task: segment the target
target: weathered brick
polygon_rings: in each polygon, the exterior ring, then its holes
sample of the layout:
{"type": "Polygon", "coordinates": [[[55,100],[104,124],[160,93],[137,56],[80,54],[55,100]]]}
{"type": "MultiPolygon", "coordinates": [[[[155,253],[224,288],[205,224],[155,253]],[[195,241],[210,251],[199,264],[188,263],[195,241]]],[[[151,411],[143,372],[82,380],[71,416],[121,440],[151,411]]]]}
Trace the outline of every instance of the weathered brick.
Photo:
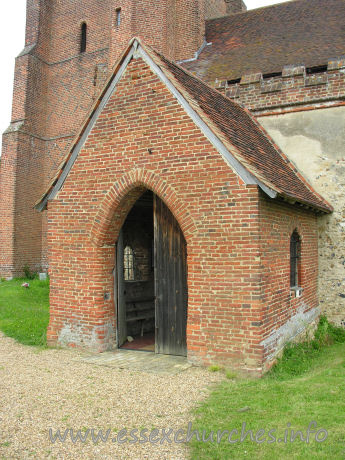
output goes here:
{"type": "Polygon", "coordinates": [[[49,343],[57,343],[69,331],[71,339],[67,345],[83,346],[100,351],[114,347],[116,320],[113,294],[108,302],[104,300],[103,292],[113,292],[114,245],[125,217],[143,190],[150,189],[164,200],[178,221],[186,239],[188,251],[188,303],[187,350],[190,361],[206,364],[218,362],[253,371],[269,366],[266,358],[272,359],[272,346],[264,347],[261,342],[293,317],[299,307],[305,304],[310,312],[317,306],[316,287],[317,235],[315,214],[284,203],[270,205],[255,186],[247,186],[236,176],[166,88],[141,59],[130,62],[126,73],[97,121],[57,197],[48,204],[49,226],[48,232],[52,296],[50,323],[48,331],[49,343]],[[302,299],[291,298],[289,279],[289,247],[291,233],[297,227],[303,241],[303,262],[302,277],[309,280],[302,299]],[[182,123],[184,127],[176,138],[169,137],[172,119],[179,127],[182,123]],[[98,174],[89,174],[89,162],[93,162],[98,174]],[[230,207],[224,205],[236,195],[236,204],[230,207]],[[151,155],[147,149],[148,145],[153,149],[151,155]]]}

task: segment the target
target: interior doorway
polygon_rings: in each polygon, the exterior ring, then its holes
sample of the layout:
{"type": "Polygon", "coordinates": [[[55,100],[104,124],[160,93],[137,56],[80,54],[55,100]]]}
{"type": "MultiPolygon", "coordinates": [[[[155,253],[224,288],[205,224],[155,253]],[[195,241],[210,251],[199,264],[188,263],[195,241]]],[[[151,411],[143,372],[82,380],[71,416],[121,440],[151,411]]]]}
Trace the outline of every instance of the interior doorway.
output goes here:
{"type": "Polygon", "coordinates": [[[117,271],[116,283],[117,293],[117,344],[119,348],[132,349],[166,354],[186,356],[187,286],[186,243],[178,223],[168,208],[159,197],[150,191],[146,191],[136,202],[129,213],[122,227],[116,247],[117,271]]]}

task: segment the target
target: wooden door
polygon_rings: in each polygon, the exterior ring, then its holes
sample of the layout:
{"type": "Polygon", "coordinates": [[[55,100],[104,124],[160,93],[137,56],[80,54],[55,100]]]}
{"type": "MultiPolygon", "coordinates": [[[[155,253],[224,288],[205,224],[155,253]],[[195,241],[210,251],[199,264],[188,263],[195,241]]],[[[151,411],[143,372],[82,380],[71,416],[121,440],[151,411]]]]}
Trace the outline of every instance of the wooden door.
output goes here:
{"type": "Polygon", "coordinates": [[[117,244],[116,258],[117,276],[117,333],[118,331],[117,340],[117,346],[120,347],[126,342],[127,338],[126,311],[125,294],[124,271],[124,257],[123,236],[123,232],[121,229],[119,236],[117,244]]]}
{"type": "Polygon", "coordinates": [[[181,230],[176,220],[166,205],[158,197],[154,195],[154,260],[155,282],[155,307],[156,329],[156,353],[186,356],[186,340],[187,306],[188,297],[187,290],[187,277],[186,244],[181,230]]]}

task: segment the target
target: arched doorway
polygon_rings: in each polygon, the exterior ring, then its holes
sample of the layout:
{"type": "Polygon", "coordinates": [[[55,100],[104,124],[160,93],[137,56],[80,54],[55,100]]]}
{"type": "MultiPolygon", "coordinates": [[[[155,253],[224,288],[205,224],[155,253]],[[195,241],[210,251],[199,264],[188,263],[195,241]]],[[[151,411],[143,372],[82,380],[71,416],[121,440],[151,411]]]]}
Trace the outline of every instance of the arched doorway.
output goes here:
{"type": "Polygon", "coordinates": [[[186,332],[188,295],[187,290],[187,264],[186,243],[178,222],[163,201],[156,195],[148,190],[136,202],[129,213],[122,227],[116,247],[117,270],[116,283],[117,317],[117,346],[130,349],[138,349],[165,354],[186,356],[186,332]]]}

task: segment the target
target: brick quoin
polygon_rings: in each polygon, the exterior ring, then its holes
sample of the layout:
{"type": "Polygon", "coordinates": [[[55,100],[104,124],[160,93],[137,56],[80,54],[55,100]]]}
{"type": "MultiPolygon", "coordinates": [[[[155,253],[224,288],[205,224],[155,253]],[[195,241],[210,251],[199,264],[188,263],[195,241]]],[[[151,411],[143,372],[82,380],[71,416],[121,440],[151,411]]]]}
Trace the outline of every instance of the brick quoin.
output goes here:
{"type": "Polygon", "coordinates": [[[187,353],[189,361],[205,365],[216,362],[258,374],[271,365],[270,355],[277,349],[277,343],[262,344],[274,331],[293,317],[300,307],[305,312],[312,311],[317,305],[315,286],[317,277],[317,231],[315,214],[284,203],[272,204],[272,200],[265,199],[256,186],[246,186],[230,168],[181,107],[165,86],[141,59],[133,59],[111,98],[100,115],[58,195],[48,203],[49,226],[48,231],[51,284],[51,309],[48,339],[50,344],[83,347],[98,351],[105,351],[114,348],[116,324],[113,271],[115,264],[115,245],[121,227],[130,209],[145,190],[150,189],[166,203],[180,225],[187,243],[188,291],[187,353]],[[302,257],[306,254],[301,277],[309,279],[303,301],[291,297],[289,284],[290,268],[289,254],[290,236],[296,227],[302,238],[302,257]],[[112,292],[110,300],[104,300],[104,292],[112,292]],[[278,276],[272,280],[272,268],[278,276]]]}

